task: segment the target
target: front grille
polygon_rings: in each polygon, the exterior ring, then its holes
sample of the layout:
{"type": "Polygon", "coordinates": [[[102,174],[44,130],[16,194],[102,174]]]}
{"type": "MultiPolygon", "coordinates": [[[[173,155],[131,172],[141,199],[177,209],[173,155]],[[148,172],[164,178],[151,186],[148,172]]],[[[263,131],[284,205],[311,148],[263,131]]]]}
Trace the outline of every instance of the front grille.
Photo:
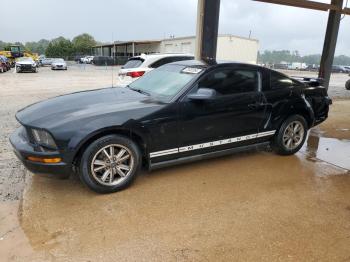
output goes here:
{"type": "Polygon", "coordinates": [[[30,65],[24,64],[26,65],[21,65],[21,68],[24,69],[32,69],[32,66],[30,65]]]}

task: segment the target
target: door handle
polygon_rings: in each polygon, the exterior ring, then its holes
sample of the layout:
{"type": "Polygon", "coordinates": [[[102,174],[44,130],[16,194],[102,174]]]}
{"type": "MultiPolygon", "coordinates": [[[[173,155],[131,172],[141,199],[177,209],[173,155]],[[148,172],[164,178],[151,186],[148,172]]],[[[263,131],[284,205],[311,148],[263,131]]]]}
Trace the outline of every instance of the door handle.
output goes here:
{"type": "Polygon", "coordinates": [[[265,103],[254,103],[252,104],[248,104],[248,107],[251,109],[258,109],[266,105],[265,103]]]}

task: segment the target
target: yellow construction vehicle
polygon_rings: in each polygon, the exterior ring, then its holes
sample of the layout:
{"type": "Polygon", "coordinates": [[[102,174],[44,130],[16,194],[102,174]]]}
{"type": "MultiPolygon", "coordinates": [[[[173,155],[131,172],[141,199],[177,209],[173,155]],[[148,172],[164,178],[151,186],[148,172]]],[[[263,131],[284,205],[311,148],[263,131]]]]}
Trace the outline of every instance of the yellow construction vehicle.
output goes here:
{"type": "Polygon", "coordinates": [[[12,66],[14,66],[16,58],[23,57],[31,57],[34,61],[38,62],[39,60],[39,56],[37,53],[33,53],[22,49],[21,46],[17,45],[12,45],[8,47],[7,50],[1,51],[0,50],[0,55],[4,55],[5,56],[9,59],[12,66]]]}

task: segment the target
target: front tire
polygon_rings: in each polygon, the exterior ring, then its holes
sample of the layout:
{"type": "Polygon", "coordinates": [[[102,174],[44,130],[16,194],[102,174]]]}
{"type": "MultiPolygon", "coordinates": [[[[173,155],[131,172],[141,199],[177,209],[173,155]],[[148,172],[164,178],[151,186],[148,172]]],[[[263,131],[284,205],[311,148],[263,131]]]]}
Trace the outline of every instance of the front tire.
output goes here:
{"type": "Polygon", "coordinates": [[[97,193],[110,193],[119,191],[129,186],[136,177],[140,169],[142,158],[138,146],[131,140],[125,137],[117,135],[109,135],[98,139],[89,145],[84,152],[81,158],[79,173],[80,178],[84,184],[97,193]]]}
{"type": "Polygon", "coordinates": [[[282,124],[275,136],[272,142],[272,147],[274,151],[278,154],[283,155],[292,155],[299,151],[303,145],[306,139],[307,135],[308,126],[306,120],[302,116],[298,115],[293,115],[286,119],[282,124]]]}

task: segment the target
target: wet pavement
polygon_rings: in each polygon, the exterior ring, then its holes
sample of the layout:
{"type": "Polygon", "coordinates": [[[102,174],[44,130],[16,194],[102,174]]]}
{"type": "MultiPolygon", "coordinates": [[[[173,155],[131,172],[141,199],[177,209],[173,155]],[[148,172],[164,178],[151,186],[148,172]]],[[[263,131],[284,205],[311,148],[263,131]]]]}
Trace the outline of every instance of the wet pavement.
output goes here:
{"type": "Polygon", "coordinates": [[[318,134],[317,129],[313,129],[310,133],[305,145],[300,151],[306,154],[306,159],[317,162],[318,161],[322,161],[330,164],[337,167],[345,169],[350,170],[350,139],[339,139],[322,137],[318,134]]]}
{"type": "Polygon", "coordinates": [[[334,102],[329,120],[312,130],[302,150],[294,156],[282,157],[267,151],[251,151],[220,158],[157,170],[150,173],[143,172],[131,187],[121,192],[107,195],[98,195],[85,188],[78,179],[58,180],[33,175],[21,167],[5,146],[5,154],[0,154],[6,161],[14,161],[7,169],[16,174],[20,172],[25,173],[24,193],[20,201],[6,201],[0,203],[0,261],[287,261],[350,261],[350,100],[340,100],[334,102]]]}
{"type": "Polygon", "coordinates": [[[13,248],[7,257],[21,261],[192,261],[230,261],[234,260],[255,261],[311,261],[347,261],[350,257],[350,178],[349,171],[318,160],[307,161],[303,153],[288,157],[277,156],[268,152],[248,152],[227,157],[165,169],[140,176],[132,187],[119,193],[107,195],[98,195],[88,190],[77,180],[56,180],[35,176],[29,177],[19,215],[18,239],[5,238],[0,242],[5,243],[27,240],[21,249],[13,248]]]}

